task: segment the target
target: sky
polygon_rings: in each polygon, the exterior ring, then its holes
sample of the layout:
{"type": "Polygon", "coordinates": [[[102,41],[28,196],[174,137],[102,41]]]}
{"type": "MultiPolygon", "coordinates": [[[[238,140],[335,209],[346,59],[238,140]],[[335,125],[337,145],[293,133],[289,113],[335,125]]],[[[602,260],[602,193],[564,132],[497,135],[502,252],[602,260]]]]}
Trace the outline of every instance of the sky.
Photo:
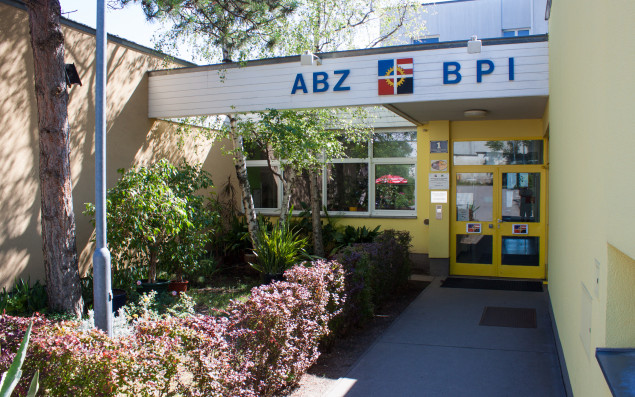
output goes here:
{"type": "MultiPolygon", "coordinates": [[[[133,3],[122,9],[114,10],[106,8],[106,28],[109,33],[150,48],[155,48],[152,39],[154,34],[159,28],[159,24],[148,22],[139,4],[133,3]]],[[[62,11],[64,17],[94,28],[96,28],[96,0],[60,0],[62,11]]],[[[192,62],[197,63],[187,51],[182,51],[177,57],[192,62]]],[[[449,0],[437,0],[437,2],[443,2],[449,0]]]]}
{"type": "MultiPolygon", "coordinates": [[[[159,28],[159,24],[155,23],[151,23],[147,21],[140,5],[136,4],[131,4],[120,10],[114,10],[106,8],[106,30],[109,33],[150,48],[155,48],[152,39],[153,35],[159,28]]],[[[91,27],[96,29],[96,0],[60,0],[63,18],[64,17],[91,27]]],[[[188,54],[180,54],[181,58],[193,62],[191,58],[188,54]]]]}

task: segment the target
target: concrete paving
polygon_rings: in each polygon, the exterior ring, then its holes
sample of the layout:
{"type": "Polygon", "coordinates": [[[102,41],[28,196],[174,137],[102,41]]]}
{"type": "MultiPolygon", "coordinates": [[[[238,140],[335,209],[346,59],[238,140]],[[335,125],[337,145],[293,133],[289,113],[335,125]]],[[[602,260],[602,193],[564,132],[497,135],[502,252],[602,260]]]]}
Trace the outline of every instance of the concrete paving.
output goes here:
{"type": "Polygon", "coordinates": [[[548,297],[546,292],[526,292],[447,288],[440,288],[440,279],[434,279],[431,283],[351,369],[345,378],[340,378],[327,397],[388,396],[511,396],[515,397],[534,396],[566,396],[548,309],[548,297]],[[515,328],[478,325],[485,306],[536,308],[538,328],[515,328]]]}

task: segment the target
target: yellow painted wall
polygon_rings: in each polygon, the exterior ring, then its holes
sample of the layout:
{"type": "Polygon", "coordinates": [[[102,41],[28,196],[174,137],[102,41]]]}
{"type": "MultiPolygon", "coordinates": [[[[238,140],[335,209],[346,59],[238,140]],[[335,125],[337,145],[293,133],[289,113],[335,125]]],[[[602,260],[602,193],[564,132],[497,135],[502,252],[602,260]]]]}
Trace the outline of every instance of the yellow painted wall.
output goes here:
{"type": "Polygon", "coordinates": [[[550,25],[550,91],[549,110],[550,162],[549,193],[550,197],[548,274],[550,295],[574,395],[579,396],[609,396],[610,392],[593,355],[596,347],[630,344],[634,348],[635,330],[630,320],[635,316],[635,300],[631,291],[633,287],[633,259],[635,255],[635,185],[633,175],[635,168],[635,113],[632,108],[635,101],[635,42],[631,39],[635,33],[635,3],[631,0],[616,0],[601,2],[590,0],[559,0],[552,3],[550,25]],[[582,295],[585,288],[591,295],[591,322],[590,355],[586,351],[580,337],[583,314],[582,295]],[[599,263],[599,290],[595,294],[595,263],[599,263]]]}
{"type": "MultiPolygon", "coordinates": [[[[0,2],[0,92],[3,98],[0,102],[0,176],[0,287],[11,285],[15,277],[29,277],[33,280],[44,278],[41,238],[38,160],[39,155],[36,102],[34,93],[33,60],[26,12],[0,2]]],[[[148,118],[148,70],[179,66],[175,64],[166,64],[163,59],[120,44],[110,42],[108,46],[107,183],[109,188],[115,184],[118,176],[116,170],[150,162],[160,158],[168,158],[174,162],[186,157],[191,162],[204,162],[204,167],[211,172],[215,183],[222,183],[233,170],[231,160],[217,161],[222,157],[219,144],[210,151],[212,141],[188,139],[182,148],[176,144],[183,141],[174,124],[148,118]]],[[[82,213],[85,202],[94,202],[94,108],[95,44],[94,35],[64,26],[66,63],[75,63],[83,85],[71,87],[68,110],[71,133],[71,164],[78,251],[82,270],[90,263],[92,254],[89,239],[93,229],[88,220],[82,213]]]]}

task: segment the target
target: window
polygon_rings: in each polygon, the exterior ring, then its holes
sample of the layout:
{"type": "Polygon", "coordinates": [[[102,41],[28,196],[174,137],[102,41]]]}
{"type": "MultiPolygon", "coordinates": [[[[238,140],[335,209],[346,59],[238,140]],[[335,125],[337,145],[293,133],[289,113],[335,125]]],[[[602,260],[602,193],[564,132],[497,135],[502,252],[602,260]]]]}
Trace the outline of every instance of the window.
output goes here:
{"type": "Polygon", "coordinates": [[[270,209],[275,208],[279,208],[279,199],[278,188],[279,182],[267,165],[263,166],[248,167],[247,172],[254,202],[255,208],[265,208],[270,209]]]}
{"type": "MultiPolygon", "coordinates": [[[[416,131],[408,130],[376,132],[370,142],[345,146],[346,158],[336,159],[326,164],[320,183],[322,194],[323,204],[330,213],[354,215],[405,216],[412,216],[416,214],[416,172],[417,138],[416,131]]],[[[276,176],[269,170],[265,155],[255,150],[248,150],[248,174],[256,208],[262,212],[276,214],[279,209],[282,196],[282,185],[276,176]]],[[[309,176],[305,173],[296,177],[292,195],[292,204],[295,210],[301,210],[301,202],[310,203],[309,176]]],[[[276,173],[280,172],[280,161],[271,161],[276,173]]]]}
{"type": "Polygon", "coordinates": [[[432,35],[428,36],[424,36],[423,38],[415,39],[412,40],[412,44],[421,44],[438,43],[440,40],[439,35],[432,35]]]}
{"type": "Polygon", "coordinates": [[[453,143],[453,151],[454,165],[512,165],[543,164],[543,140],[515,140],[513,141],[458,141],[453,143]]]}
{"type": "Polygon", "coordinates": [[[522,28],[520,29],[504,29],[502,33],[503,37],[508,37],[525,36],[529,36],[531,31],[527,28],[522,28]]]}

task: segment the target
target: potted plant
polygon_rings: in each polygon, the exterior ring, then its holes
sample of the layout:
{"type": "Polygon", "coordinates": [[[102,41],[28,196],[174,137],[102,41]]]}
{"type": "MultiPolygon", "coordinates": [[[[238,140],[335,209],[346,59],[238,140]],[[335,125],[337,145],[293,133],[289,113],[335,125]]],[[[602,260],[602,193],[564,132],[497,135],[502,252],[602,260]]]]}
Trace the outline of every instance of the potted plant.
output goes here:
{"type": "Polygon", "coordinates": [[[249,263],[252,267],[261,273],[265,283],[269,283],[276,280],[279,281],[283,280],[283,275],[284,271],[290,268],[298,262],[306,255],[305,248],[308,242],[307,238],[299,236],[299,233],[292,230],[287,221],[275,223],[268,228],[262,221],[259,228],[258,245],[253,251],[258,260],[249,263]]]}
{"type": "MultiPolygon", "coordinates": [[[[140,292],[167,290],[168,281],[156,278],[159,272],[173,270],[175,266],[184,269],[204,254],[209,234],[206,227],[213,217],[203,202],[204,198],[195,193],[212,185],[208,174],[185,163],[178,168],[171,164],[166,160],[162,160],[151,166],[132,169],[127,172],[119,170],[122,175],[116,186],[108,191],[107,202],[108,244],[113,260],[132,268],[147,268],[147,279],[136,281],[140,292]]],[[[94,205],[87,204],[86,214],[94,216],[94,205]]]]}

